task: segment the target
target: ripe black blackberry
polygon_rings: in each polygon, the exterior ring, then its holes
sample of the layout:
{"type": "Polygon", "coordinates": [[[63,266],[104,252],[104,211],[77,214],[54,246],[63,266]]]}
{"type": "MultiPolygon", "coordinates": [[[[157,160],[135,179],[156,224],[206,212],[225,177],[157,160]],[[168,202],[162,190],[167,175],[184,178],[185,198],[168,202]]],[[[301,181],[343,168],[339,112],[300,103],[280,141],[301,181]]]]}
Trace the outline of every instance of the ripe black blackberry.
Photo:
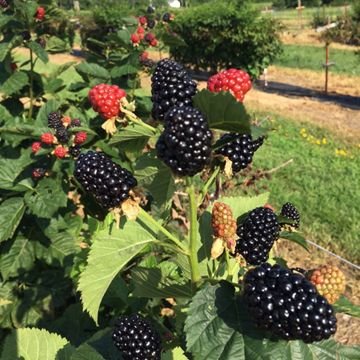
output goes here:
{"type": "Polygon", "coordinates": [[[243,134],[232,133],[228,133],[223,135],[219,140],[220,143],[224,143],[224,145],[219,148],[215,153],[228,157],[232,162],[232,171],[235,173],[241,170],[246,168],[252,161],[253,156],[255,152],[263,143],[265,137],[260,137],[253,141],[251,135],[243,134]]]}
{"type": "Polygon", "coordinates": [[[0,0],[0,7],[5,8],[9,7],[8,6],[8,2],[5,0],[0,0]]]}
{"type": "Polygon", "coordinates": [[[105,208],[109,209],[119,205],[130,196],[129,193],[131,189],[137,185],[137,181],[130,172],[115,163],[103,153],[99,152],[89,151],[80,155],[77,160],[75,166],[74,176],[85,189],[93,194],[97,201],[105,208]]]}
{"type": "Polygon", "coordinates": [[[77,158],[81,153],[81,146],[77,145],[76,145],[69,147],[69,153],[72,157],[77,158]]]}
{"type": "Polygon", "coordinates": [[[290,225],[296,228],[299,228],[300,224],[300,214],[293,204],[292,204],[288,202],[282,206],[281,212],[281,216],[283,216],[292,220],[293,220],[293,223],[290,225]]]}
{"type": "Polygon", "coordinates": [[[31,40],[31,35],[29,31],[25,31],[21,32],[21,35],[24,41],[28,41],[31,40]]]}
{"type": "Polygon", "coordinates": [[[239,254],[243,256],[248,264],[254,265],[258,265],[267,261],[268,259],[269,253],[274,243],[279,238],[279,226],[276,215],[274,213],[271,209],[263,207],[258,207],[247,214],[243,221],[238,225],[237,234],[239,238],[236,243],[235,254],[239,254]]]}
{"type": "Polygon", "coordinates": [[[154,28],[156,24],[155,20],[151,19],[149,20],[148,20],[147,24],[148,28],[152,29],[154,28]]]}
{"type": "Polygon", "coordinates": [[[153,6],[149,5],[147,9],[147,13],[150,14],[154,13],[155,12],[155,8],[153,6]]]}
{"type": "Polygon", "coordinates": [[[172,169],[175,174],[182,176],[193,176],[203,170],[206,165],[210,162],[211,150],[212,134],[210,130],[206,119],[196,108],[188,107],[175,107],[170,110],[165,118],[165,128],[163,134],[160,136],[156,145],[158,156],[161,159],[172,169]]]}
{"type": "Polygon", "coordinates": [[[300,274],[295,274],[290,270],[284,269],[277,265],[270,266],[267,262],[247,272],[244,278],[244,298],[249,309],[250,314],[254,319],[256,325],[284,339],[289,340],[300,339],[307,343],[326,339],[336,332],[336,319],[333,309],[326,299],[318,293],[314,285],[300,274]]]}
{"type": "Polygon", "coordinates": [[[169,22],[171,19],[171,14],[169,13],[164,13],[163,17],[163,21],[165,22],[169,22]]]}
{"type": "Polygon", "coordinates": [[[46,46],[46,40],[43,38],[39,38],[38,37],[37,42],[42,48],[45,48],[46,46]]]}
{"type": "Polygon", "coordinates": [[[80,119],[73,119],[71,122],[70,126],[73,127],[81,127],[81,123],[80,119]]]}
{"type": "Polygon", "coordinates": [[[60,113],[58,112],[50,112],[48,116],[48,127],[57,130],[55,129],[59,129],[63,127],[62,120],[61,122],[62,117],[60,113]]]}
{"type": "Polygon", "coordinates": [[[69,133],[66,128],[62,125],[62,126],[57,128],[55,134],[57,139],[60,143],[65,144],[69,142],[70,137],[69,133]]]}
{"type": "Polygon", "coordinates": [[[196,92],[196,84],[190,77],[181,64],[169,59],[164,59],[158,62],[151,80],[152,80],[152,100],[153,104],[152,115],[154,119],[164,121],[165,113],[175,106],[179,107],[192,105],[192,98],[196,92]]]}
{"type": "Polygon", "coordinates": [[[130,316],[120,316],[116,323],[112,334],[112,338],[116,347],[121,351],[123,360],[160,360],[161,356],[161,338],[159,334],[148,321],[138,314],[134,314],[130,316]]]}

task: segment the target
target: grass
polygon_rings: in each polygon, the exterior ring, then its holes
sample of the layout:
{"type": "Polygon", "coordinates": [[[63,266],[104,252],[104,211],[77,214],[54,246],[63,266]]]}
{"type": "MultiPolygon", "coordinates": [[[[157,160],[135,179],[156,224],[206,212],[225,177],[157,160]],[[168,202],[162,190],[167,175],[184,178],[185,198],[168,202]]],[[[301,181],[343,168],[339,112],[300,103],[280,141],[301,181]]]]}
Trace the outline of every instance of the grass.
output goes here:
{"type": "MultiPolygon", "coordinates": [[[[300,69],[307,69],[317,71],[323,71],[322,65],[325,61],[325,48],[313,46],[293,45],[283,45],[283,52],[274,63],[275,65],[300,69]]],[[[329,57],[331,62],[335,62],[335,65],[330,68],[331,72],[353,76],[360,76],[360,65],[359,56],[353,51],[336,49],[332,49],[330,44],[329,57]]]]}
{"type": "Polygon", "coordinates": [[[271,194],[270,203],[278,209],[287,201],[294,203],[301,213],[302,219],[302,230],[307,237],[326,247],[335,251],[354,261],[358,261],[360,257],[359,237],[360,231],[360,223],[358,218],[360,213],[360,194],[359,180],[360,176],[360,147],[348,144],[335,138],[333,134],[326,130],[297,123],[289,120],[274,116],[270,125],[275,129],[269,133],[269,138],[254,156],[254,169],[270,169],[274,168],[290,159],[294,161],[291,165],[283,168],[273,174],[270,179],[259,180],[258,187],[269,187],[271,194]],[[340,155],[336,155],[336,150],[343,150],[340,155]],[[326,139],[326,144],[322,144],[323,139],[326,139]],[[315,143],[320,140],[321,146],[315,143]]]}

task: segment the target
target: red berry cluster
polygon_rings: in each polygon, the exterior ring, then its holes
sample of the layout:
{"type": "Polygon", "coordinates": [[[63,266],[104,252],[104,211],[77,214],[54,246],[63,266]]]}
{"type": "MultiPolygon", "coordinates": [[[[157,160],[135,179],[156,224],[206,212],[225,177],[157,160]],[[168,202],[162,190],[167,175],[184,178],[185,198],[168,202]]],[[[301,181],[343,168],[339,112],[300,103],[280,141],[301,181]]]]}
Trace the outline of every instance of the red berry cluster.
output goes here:
{"type": "Polygon", "coordinates": [[[44,19],[46,11],[45,12],[45,8],[41,7],[38,7],[36,12],[35,17],[37,20],[42,21],[44,19]]]}
{"type": "Polygon", "coordinates": [[[99,84],[92,88],[89,93],[89,99],[94,110],[97,112],[106,120],[110,119],[119,115],[121,111],[120,102],[121,98],[126,97],[126,92],[115,85],[99,84]]]}
{"type": "Polygon", "coordinates": [[[153,33],[149,32],[145,34],[146,31],[145,31],[144,27],[140,26],[137,29],[136,33],[131,34],[130,39],[134,46],[136,46],[140,45],[142,40],[144,40],[146,44],[153,47],[157,46],[158,42],[155,35],[153,33]]]}
{"type": "Polygon", "coordinates": [[[212,92],[230,91],[235,98],[240,102],[242,102],[246,93],[251,89],[251,83],[250,76],[244,71],[236,69],[228,69],[230,70],[225,70],[218,73],[209,78],[208,83],[208,89],[212,92]]]}

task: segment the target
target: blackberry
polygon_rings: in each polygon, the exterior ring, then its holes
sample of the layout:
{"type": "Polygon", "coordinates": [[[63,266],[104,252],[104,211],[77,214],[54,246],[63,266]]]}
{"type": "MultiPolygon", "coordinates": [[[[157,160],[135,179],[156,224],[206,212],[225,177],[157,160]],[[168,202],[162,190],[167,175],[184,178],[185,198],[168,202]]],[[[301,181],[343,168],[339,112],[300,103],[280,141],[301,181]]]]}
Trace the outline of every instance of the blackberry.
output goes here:
{"type": "Polygon", "coordinates": [[[196,84],[189,76],[181,64],[169,59],[164,59],[159,61],[156,67],[153,75],[151,79],[152,83],[152,100],[153,104],[152,115],[154,119],[164,121],[165,113],[175,106],[179,107],[192,105],[192,98],[196,92],[196,84]]]}
{"type": "Polygon", "coordinates": [[[300,224],[300,215],[298,211],[293,204],[292,204],[288,202],[282,206],[281,213],[280,215],[292,220],[293,220],[293,223],[290,225],[296,228],[299,228],[300,224]]]}
{"type": "Polygon", "coordinates": [[[210,162],[212,135],[206,119],[197,109],[190,107],[174,107],[168,113],[165,118],[165,128],[156,145],[158,157],[164,161],[173,171],[176,174],[182,176],[193,176],[204,169],[204,167],[210,162]]]}
{"type": "Polygon", "coordinates": [[[245,259],[248,264],[254,265],[258,265],[268,260],[269,253],[274,243],[279,238],[279,225],[275,214],[271,209],[263,207],[258,207],[247,214],[244,220],[237,226],[237,234],[239,238],[236,243],[235,252],[237,254],[241,254],[245,259]]]}
{"type": "Polygon", "coordinates": [[[164,13],[163,17],[163,21],[165,22],[169,22],[171,19],[171,14],[169,13],[164,13]]]}
{"type": "Polygon", "coordinates": [[[30,41],[31,39],[31,35],[29,31],[25,31],[21,32],[21,35],[24,41],[30,41]]]}
{"type": "Polygon", "coordinates": [[[0,0],[0,7],[5,8],[7,8],[9,6],[7,1],[5,0],[0,0]]]}
{"type": "Polygon", "coordinates": [[[121,351],[123,360],[161,360],[161,338],[159,334],[148,321],[138,314],[134,314],[130,316],[122,316],[116,321],[112,336],[115,346],[121,351]]]}
{"type": "Polygon", "coordinates": [[[236,173],[243,169],[245,169],[252,161],[253,156],[255,152],[263,143],[265,137],[260,137],[253,141],[251,135],[234,133],[234,134],[229,133],[224,135],[219,139],[219,143],[224,143],[224,145],[219,148],[215,153],[228,157],[232,162],[232,171],[236,173]]]}
{"type": "Polygon", "coordinates": [[[81,123],[80,119],[73,119],[71,122],[70,126],[73,127],[81,127],[81,123]]]}
{"type": "Polygon", "coordinates": [[[57,130],[55,129],[59,129],[64,126],[63,125],[61,120],[62,118],[61,114],[58,112],[50,112],[48,116],[48,127],[57,130]]]}
{"type": "Polygon", "coordinates": [[[147,13],[150,14],[154,13],[155,12],[155,8],[151,5],[149,5],[147,9],[147,13]]]}
{"type": "Polygon", "coordinates": [[[326,339],[336,332],[336,319],[333,309],[326,299],[318,293],[314,285],[309,282],[306,278],[299,274],[295,274],[290,270],[284,269],[277,265],[270,266],[267,262],[257,267],[248,271],[244,278],[244,298],[249,310],[250,315],[255,320],[255,324],[263,329],[267,330],[281,338],[288,340],[300,339],[307,343],[326,339]]]}
{"type": "Polygon", "coordinates": [[[149,22],[147,24],[148,28],[153,29],[154,28],[156,24],[155,20],[151,20],[153,19],[147,21],[149,22]]]}
{"type": "Polygon", "coordinates": [[[39,38],[36,40],[39,45],[43,48],[47,47],[46,46],[46,40],[43,38],[39,38]]]}
{"type": "Polygon", "coordinates": [[[81,146],[77,145],[76,145],[69,147],[69,153],[72,157],[77,158],[81,153],[81,146]]]}
{"type": "Polygon", "coordinates": [[[105,154],[100,152],[89,151],[79,156],[76,162],[74,176],[85,189],[93,194],[98,202],[105,208],[109,209],[117,206],[129,197],[130,190],[137,185],[137,181],[129,171],[116,164],[109,158],[105,154]]]}
{"type": "Polygon", "coordinates": [[[64,126],[63,126],[56,129],[56,134],[55,134],[57,139],[60,143],[64,144],[68,143],[68,142],[70,138],[69,134],[67,130],[64,126]]]}

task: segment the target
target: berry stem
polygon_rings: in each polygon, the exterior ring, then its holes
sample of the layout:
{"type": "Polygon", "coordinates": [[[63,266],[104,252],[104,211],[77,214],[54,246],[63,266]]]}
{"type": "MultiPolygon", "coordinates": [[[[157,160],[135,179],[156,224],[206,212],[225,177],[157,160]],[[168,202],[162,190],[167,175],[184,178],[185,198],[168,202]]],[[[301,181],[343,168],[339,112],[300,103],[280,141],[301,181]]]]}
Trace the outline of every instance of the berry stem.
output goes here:
{"type": "Polygon", "coordinates": [[[217,177],[220,171],[220,167],[216,167],[214,171],[210,177],[205,184],[201,191],[199,204],[200,203],[201,204],[203,202],[206,195],[207,194],[210,187],[213,183],[217,177]]]}
{"type": "Polygon", "coordinates": [[[186,247],[181,243],[179,239],[178,239],[159,223],[148,213],[143,209],[141,207],[140,209],[138,218],[143,221],[144,221],[144,223],[149,225],[162,233],[170,240],[175,244],[184,252],[188,254],[186,247]]]}
{"type": "Polygon", "coordinates": [[[187,191],[189,195],[190,215],[190,235],[189,252],[190,262],[192,281],[195,283],[199,282],[201,278],[198,265],[197,251],[198,249],[197,244],[198,246],[198,232],[197,209],[197,198],[195,192],[195,188],[188,177],[188,187],[187,191]]]}
{"type": "Polygon", "coordinates": [[[33,52],[31,48],[29,48],[30,52],[30,69],[29,78],[30,76],[29,90],[30,104],[28,116],[29,120],[32,118],[33,110],[34,95],[33,86],[33,81],[34,63],[33,52]]]}
{"type": "Polygon", "coordinates": [[[157,131],[156,130],[155,128],[150,125],[149,125],[144,122],[133,113],[123,108],[121,112],[125,113],[127,119],[132,122],[137,124],[150,131],[155,135],[157,131]]]}

